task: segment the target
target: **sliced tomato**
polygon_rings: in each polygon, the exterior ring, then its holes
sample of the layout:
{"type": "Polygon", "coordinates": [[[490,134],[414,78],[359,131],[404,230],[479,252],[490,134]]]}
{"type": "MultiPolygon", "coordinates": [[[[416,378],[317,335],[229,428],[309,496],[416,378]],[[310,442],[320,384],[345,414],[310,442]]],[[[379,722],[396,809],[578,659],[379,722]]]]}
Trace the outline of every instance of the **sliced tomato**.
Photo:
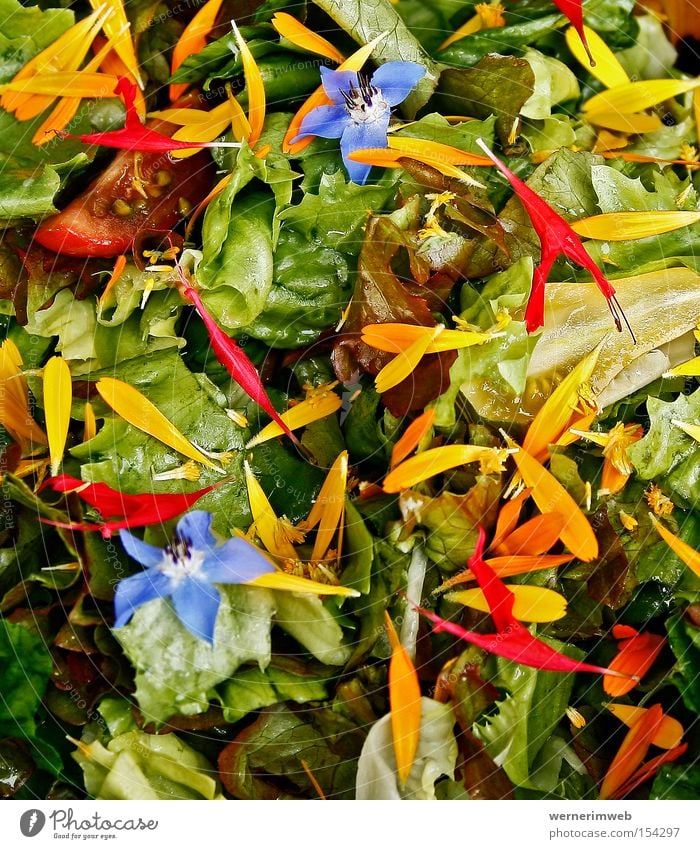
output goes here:
{"type": "Polygon", "coordinates": [[[186,159],[173,159],[166,153],[144,153],[121,150],[104,172],[94,180],[86,190],[67,205],[65,209],[43,221],[36,230],[35,239],[42,246],[60,254],[78,257],[113,257],[130,251],[137,234],[144,229],[160,231],[171,229],[206,196],[214,181],[214,167],[209,154],[204,151],[186,159]]]}

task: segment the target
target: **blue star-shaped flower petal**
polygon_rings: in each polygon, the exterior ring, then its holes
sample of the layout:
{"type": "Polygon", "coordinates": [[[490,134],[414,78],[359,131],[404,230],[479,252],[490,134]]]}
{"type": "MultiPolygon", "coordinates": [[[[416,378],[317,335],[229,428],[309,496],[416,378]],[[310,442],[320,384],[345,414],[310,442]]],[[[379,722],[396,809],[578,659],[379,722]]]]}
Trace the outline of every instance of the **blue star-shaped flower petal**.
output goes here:
{"type": "Polygon", "coordinates": [[[425,74],[425,68],[417,63],[394,61],[380,66],[370,78],[351,71],[333,71],[325,67],[321,67],[322,85],[332,104],[316,107],[302,121],[299,134],[292,142],[297,141],[309,136],[320,136],[326,138],[339,138],[343,161],[351,179],[360,185],[364,184],[369,174],[371,165],[350,161],[349,156],[353,151],[370,148],[384,148],[388,146],[387,137],[392,107],[402,102],[425,74]]]}
{"type": "Polygon", "coordinates": [[[220,603],[220,595],[214,584],[246,583],[263,574],[276,571],[273,564],[253,545],[243,538],[235,537],[219,546],[211,531],[212,514],[204,511],[190,511],[177,524],[174,541],[163,550],[146,543],[124,530],[120,532],[121,541],[130,556],[144,566],[145,570],[121,581],[116,588],[115,599],[116,629],[125,625],[140,606],[158,598],[170,598],[178,617],[186,628],[197,637],[213,644],[215,623],[220,603]]]}

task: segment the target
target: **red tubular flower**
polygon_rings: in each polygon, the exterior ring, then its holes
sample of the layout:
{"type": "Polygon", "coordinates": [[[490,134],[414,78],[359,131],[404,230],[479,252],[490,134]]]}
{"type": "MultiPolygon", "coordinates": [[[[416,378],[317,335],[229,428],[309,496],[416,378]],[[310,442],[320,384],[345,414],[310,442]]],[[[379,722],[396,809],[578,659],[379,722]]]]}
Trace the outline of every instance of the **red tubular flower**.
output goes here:
{"type": "Polygon", "coordinates": [[[618,646],[619,650],[617,654],[610,664],[610,669],[631,676],[635,676],[637,680],[631,679],[625,680],[618,677],[611,678],[606,675],[603,682],[604,689],[607,694],[616,697],[624,695],[632,690],[640,679],[646,674],[660,653],[666,641],[665,637],[652,634],[647,632],[641,633],[629,626],[623,625],[615,625],[612,630],[613,636],[620,641],[618,646]]]}
{"type": "Polygon", "coordinates": [[[582,4],[581,0],[553,0],[554,3],[569,20],[576,30],[580,37],[589,59],[591,66],[595,66],[595,62],[587,41],[584,28],[582,4]]]}
{"type": "Polygon", "coordinates": [[[191,493],[146,493],[134,495],[126,494],[113,489],[104,483],[92,484],[64,474],[47,479],[40,489],[50,487],[57,492],[74,492],[82,500],[97,510],[106,520],[102,523],[61,523],[41,517],[44,523],[67,529],[85,531],[99,531],[104,538],[109,538],[113,532],[122,529],[144,526],[167,521],[187,511],[203,496],[214,489],[216,484],[191,493]]]}
{"type": "Polygon", "coordinates": [[[191,302],[205,325],[213,351],[221,364],[225,367],[232,377],[250,397],[260,405],[294,442],[299,442],[273,406],[264,388],[256,368],[237,342],[221,330],[205,307],[199,294],[188,282],[182,270],[178,264],[178,270],[182,284],[180,290],[182,296],[191,302]]]}
{"type": "MultiPolygon", "coordinates": [[[[59,132],[59,136],[77,139],[85,143],[120,149],[148,152],[167,152],[175,150],[185,150],[195,148],[207,148],[225,145],[231,146],[227,143],[177,141],[143,124],[134,105],[137,89],[135,84],[125,77],[120,77],[114,92],[122,97],[126,111],[125,126],[118,130],[79,135],[59,132]]],[[[233,146],[239,146],[236,142],[233,146]]]]}
{"type": "Polygon", "coordinates": [[[622,330],[622,320],[632,332],[615,295],[615,290],[586,251],[579,237],[562,217],[541,197],[514,174],[486,145],[482,139],[476,141],[507,179],[525,207],[541,243],[541,261],[534,273],[532,288],[525,314],[527,333],[532,333],[544,324],[544,297],[546,280],[554,262],[560,254],[577,263],[589,271],[601,291],[606,298],[617,329],[622,330]]]}
{"type": "Polygon", "coordinates": [[[497,629],[496,633],[482,634],[467,630],[420,607],[415,608],[434,623],[434,630],[447,632],[494,654],[516,662],[542,670],[569,672],[588,672],[627,677],[622,673],[575,660],[557,651],[532,635],[526,627],[513,616],[514,595],[483,559],[485,531],[480,526],[476,550],[469,560],[468,565],[482,590],[489,606],[491,616],[497,629]]]}

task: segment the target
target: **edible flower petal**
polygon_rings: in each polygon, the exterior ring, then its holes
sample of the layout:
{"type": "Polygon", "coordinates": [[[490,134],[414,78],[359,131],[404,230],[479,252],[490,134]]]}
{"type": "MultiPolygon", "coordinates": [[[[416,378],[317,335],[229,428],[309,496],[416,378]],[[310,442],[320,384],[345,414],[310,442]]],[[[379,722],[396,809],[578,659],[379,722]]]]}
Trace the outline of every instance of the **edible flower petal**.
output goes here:
{"type": "Polygon", "coordinates": [[[435,410],[432,408],[426,410],[413,421],[408,427],[404,433],[394,445],[392,451],[390,466],[393,468],[402,462],[419,444],[428,433],[432,427],[435,416],[435,410]]]}
{"type": "Polygon", "coordinates": [[[410,458],[391,470],[384,480],[383,489],[388,493],[399,492],[446,471],[471,462],[479,462],[489,467],[494,472],[503,470],[503,464],[509,453],[508,450],[474,445],[455,444],[430,449],[410,458]]]}
{"type": "Polygon", "coordinates": [[[179,620],[195,636],[213,645],[215,624],[220,602],[220,594],[213,584],[235,584],[248,583],[260,576],[275,571],[273,564],[251,543],[241,537],[235,537],[218,546],[211,532],[212,514],[205,511],[191,511],[178,522],[172,543],[161,549],[144,542],[125,530],[120,531],[120,538],[128,554],[146,569],[118,583],[115,594],[115,629],[123,628],[140,606],[157,598],[170,598],[179,620]]]}
{"type": "Polygon", "coordinates": [[[43,376],[44,408],[51,465],[51,475],[56,476],[62,461],[69,427],[72,397],[72,382],[69,368],[66,362],[59,356],[54,356],[44,365],[43,376]]]}
{"type": "Polygon", "coordinates": [[[532,333],[544,324],[544,292],[546,280],[553,263],[560,254],[586,268],[593,277],[598,287],[606,298],[618,331],[622,329],[622,318],[627,323],[616,299],[614,289],[585,250],[580,239],[565,220],[535,192],[521,180],[495,156],[485,144],[481,138],[476,141],[507,179],[525,207],[541,243],[542,254],[540,263],[535,270],[532,287],[525,314],[525,320],[528,333],[532,333]]]}
{"type": "Polygon", "coordinates": [[[0,423],[11,436],[19,443],[23,450],[32,451],[37,446],[47,446],[47,436],[35,421],[30,411],[28,385],[21,368],[22,360],[20,353],[14,342],[9,338],[4,340],[0,346],[0,423]]]}
{"type": "MultiPolygon", "coordinates": [[[[672,749],[680,744],[684,731],[682,724],[672,717],[664,714],[662,721],[656,734],[650,742],[654,745],[666,749],[672,749]]],[[[643,716],[647,713],[649,709],[625,704],[609,703],[605,707],[622,722],[630,728],[643,716]]]]}
{"type": "Polygon", "coordinates": [[[251,148],[255,146],[261,135],[265,119],[266,107],[266,99],[265,90],[261,74],[257,64],[248,46],[242,37],[234,21],[230,22],[238,45],[243,66],[244,75],[248,96],[248,112],[247,117],[250,127],[250,135],[247,141],[251,148]]]}
{"type": "MultiPolygon", "coordinates": [[[[174,47],[171,62],[171,74],[174,74],[187,57],[200,52],[206,44],[207,37],[213,28],[223,0],[208,0],[197,12],[185,28],[174,47]]],[[[189,83],[183,84],[170,84],[169,89],[169,98],[173,103],[188,89],[189,83]]]]}
{"type": "Polygon", "coordinates": [[[531,634],[513,615],[514,596],[490,567],[483,560],[485,533],[480,526],[476,549],[468,564],[486,598],[496,629],[495,633],[483,634],[470,631],[423,608],[415,607],[418,611],[432,622],[435,631],[449,633],[494,654],[537,669],[566,672],[588,672],[604,674],[617,674],[608,669],[575,660],[557,651],[531,634]]]}
{"type": "Polygon", "coordinates": [[[191,285],[178,265],[181,283],[180,289],[181,295],[193,305],[206,327],[211,345],[216,357],[245,392],[269,414],[287,436],[296,442],[296,438],[275,409],[269,399],[255,367],[236,341],[222,331],[206,309],[199,294],[191,285]]]}
{"type": "MultiPolygon", "coordinates": [[[[512,592],[514,597],[513,615],[517,620],[538,623],[546,623],[556,621],[566,615],[567,601],[561,594],[545,587],[524,584],[522,585],[511,585],[507,588],[512,592]]],[[[474,588],[448,593],[445,597],[449,600],[483,612],[489,612],[489,606],[482,590],[478,588],[474,588]]]]}
{"type": "Polygon", "coordinates": [[[670,79],[640,80],[626,83],[595,95],[584,104],[583,109],[587,120],[596,113],[606,113],[631,115],[653,107],[665,101],[697,88],[700,84],[700,79],[670,79]]]}
{"type": "Polygon", "coordinates": [[[673,211],[644,211],[640,212],[628,211],[601,214],[582,219],[572,224],[572,229],[581,237],[611,242],[640,239],[661,235],[685,227],[690,226],[700,221],[700,211],[671,210],[673,211]]]}
{"type": "Polygon", "coordinates": [[[613,636],[619,641],[617,654],[610,664],[610,669],[624,673],[628,676],[627,681],[623,678],[606,675],[603,681],[603,688],[607,694],[617,698],[631,691],[652,666],[666,642],[666,638],[647,632],[640,633],[630,626],[622,625],[615,625],[612,630],[613,636]]]}
{"type": "Polygon", "coordinates": [[[505,9],[501,3],[495,0],[495,2],[478,4],[473,8],[476,14],[471,17],[440,44],[438,50],[443,50],[455,42],[483,29],[503,27],[506,22],[503,16],[505,9]]]}
{"type": "Polygon", "coordinates": [[[700,552],[693,548],[665,527],[651,512],[649,515],[653,525],[659,534],[679,558],[700,578],[700,552]]]}
{"type": "MultiPolygon", "coordinates": [[[[296,404],[280,416],[283,423],[292,431],[299,429],[335,413],[342,405],[342,398],[333,389],[335,383],[312,390],[305,400],[296,404]]],[[[246,448],[251,448],[276,437],[284,435],[285,431],[277,422],[272,422],[267,425],[247,443],[246,448]]]]}
{"type": "Polygon", "coordinates": [[[90,0],[90,5],[97,11],[102,9],[106,6],[111,13],[105,22],[103,28],[108,39],[113,42],[115,51],[138,84],[143,89],[143,82],[140,75],[139,66],[133,41],[131,35],[131,26],[126,14],[125,8],[122,0],[90,0]]]}
{"type": "Polygon", "coordinates": [[[629,77],[620,62],[602,38],[592,29],[584,25],[582,30],[586,40],[586,46],[575,27],[568,28],[565,34],[566,43],[575,58],[597,79],[607,88],[613,88],[630,82],[629,77]]]}
{"type": "Polygon", "coordinates": [[[188,510],[201,498],[216,487],[212,485],[192,493],[156,493],[128,494],[114,489],[103,483],[89,483],[64,474],[47,479],[42,485],[41,490],[49,487],[58,493],[73,493],[100,513],[104,520],[101,524],[79,523],[59,523],[52,520],[41,518],[45,523],[74,530],[100,531],[103,537],[109,538],[115,530],[164,523],[188,510]]]}
{"type": "Polygon", "coordinates": [[[96,384],[96,389],[107,405],[126,421],[138,429],[159,440],[174,450],[195,461],[216,470],[216,465],[200,451],[140,392],[134,387],[120,380],[109,377],[101,377],[96,384]]]}
{"type": "Polygon", "coordinates": [[[402,784],[407,780],[414,762],[420,738],[421,716],[421,695],[419,681],[415,667],[406,649],[401,643],[389,614],[385,610],[385,625],[391,647],[388,676],[391,722],[394,752],[399,780],[402,784]]]}
{"type": "Polygon", "coordinates": [[[304,25],[291,15],[284,12],[276,12],[273,16],[271,21],[272,25],[279,34],[293,44],[309,52],[323,56],[339,64],[343,62],[345,57],[334,45],[324,38],[304,25]]]}
{"type": "Polygon", "coordinates": [[[354,161],[348,157],[354,151],[366,148],[387,148],[387,135],[392,107],[402,102],[426,72],[423,66],[412,62],[392,61],[380,66],[370,78],[349,70],[331,70],[325,67],[320,68],[323,87],[331,105],[318,105],[304,117],[299,128],[299,133],[290,143],[301,140],[308,136],[319,136],[332,139],[339,138],[342,157],[350,179],[361,185],[366,182],[371,166],[354,161]]]}

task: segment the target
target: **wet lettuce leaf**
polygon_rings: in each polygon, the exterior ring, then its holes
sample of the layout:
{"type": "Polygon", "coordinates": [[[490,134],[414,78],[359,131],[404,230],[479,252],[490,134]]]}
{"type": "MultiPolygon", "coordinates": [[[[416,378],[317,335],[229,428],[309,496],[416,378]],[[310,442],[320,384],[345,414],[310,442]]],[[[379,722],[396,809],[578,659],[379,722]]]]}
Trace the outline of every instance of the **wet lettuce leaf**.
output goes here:
{"type": "Polygon", "coordinates": [[[673,423],[673,419],[695,424],[700,416],[700,388],[689,395],[679,395],[675,401],[667,402],[651,397],[647,400],[647,408],[650,424],[645,436],[629,449],[629,455],[639,477],[644,480],[658,479],[663,490],[691,506],[696,503],[700,484],[700,444],[673,423]]]}
{"type": "MultiPolygon", "coordinates": [[[[537,770],[538,757],[564,715],[568,705],[574,681],[574,675],[538,670],[498,658],[496,676],[490,679],[492,684],[507,691],[509,695],[497,703],[498,712],[485,716],[475,728],[475,733],[485,743],[487,750],[497,763],[503,767],[513,784],[522,787],[551,792],[558,782],[558,774],[551,770],[537,770]]],[[[551,638],[542,638],[554,648],[578,660],[583,656],[579,649],[551,638]]]]}
{"type": "Polygon", "coordinates": [[[455,718],[451,706],[422,696],[420,738],[415,760],[405,784],[401,785],[397,776],[390,714],[386,714],[372,726],[362,749],[357,768],[356,800],[424,800],[436,798],[435,783],[442,776],[453,778],[457,759],[458,749],[454,733],[455,718]]]}
{"type": "Polygon", "coordinates": [[[308,664],[282,664],[283,658],[277,661],[274,657],[271,665],[264,671],[258,668],[238,669],[219,689],[225,721],[232,723],[237,722],[250,712],[286,701],[302,704],[313,701],[320,701],[328,697],[328,672],[322,667],[315,668],[308,664]]]}
{"type": "Polygon", "coordinates": [[[3,670],[3,696],[0,700],[0,737],[6,736],[32,739],[36,731],[35,716],[52,670],[52,660],[43,638],[22,625],[0,619],[0,664],[3,670]]]}
{"type": "Polygon", "coordinates": [[[341,666],[350,658],[352,646],[345,644],[343,630],[328,606],[317,596],[308,594],[285,592],[274,592],[275,616],[275,623],[279,625],[317,659],[322,663],[334,666],[341,666]]]}
{"type": "Polygon", "coordinates": [[[270,662],[272,617],[276,606],[273,594],[267,590],[239,585],[220,585],[221,603],[216,623],[213,646],[191,634],[180,621],[168,599],[158,599],[141,606],[128,624],[113,632],[136,671],[136,698],[145,720],[161,723],[177,714],[191,715],[205,712],[216,694],[214,688],[226,680],[244,663],[257,663],[263,670],[270,662]]]}
{"type": "Polygon", "coordinates": [[[696,764],[664,764],[657,774],[650,792],[650,799],[660,799],[697,800],[700,795],[700,775],[696,764]]]}
{"type": "Polygon", "coordinates": [[[283,705],[276,705],[260,713],[260,717],[237,736],[222,752],[219,759],[220,778],[230,795],[238,799],[282,799],[319,798],[300,761],[304,760],[328,799],[353,799],[358,757],[365,738],[364,731],[344,717],[328,708],[317,708],[307,711],[291,710],[283,705]]]}
{"type": "Polygon", "coordinates": [[[669,644],[676,658],[676,662],[671,675],[671,680],[678,689],[685,705],[691,712],[700,713],[700,678],[697,673],[700,666],[700,629],[679,613],[670,617],[666,622],[669,644]]]}
{"type": "Polygon", "coordinates": [[[116,800],[211,800],[223,798],[219,782],[213,777],[215,770],[206,757],[192,748],[175,734],[156,735],[134,730],[115,735],[106,745],[89,734],[84,735],[80,748],[73,753],[73,758],[82,769],[87,792],[95,799],[116,800]]]}

